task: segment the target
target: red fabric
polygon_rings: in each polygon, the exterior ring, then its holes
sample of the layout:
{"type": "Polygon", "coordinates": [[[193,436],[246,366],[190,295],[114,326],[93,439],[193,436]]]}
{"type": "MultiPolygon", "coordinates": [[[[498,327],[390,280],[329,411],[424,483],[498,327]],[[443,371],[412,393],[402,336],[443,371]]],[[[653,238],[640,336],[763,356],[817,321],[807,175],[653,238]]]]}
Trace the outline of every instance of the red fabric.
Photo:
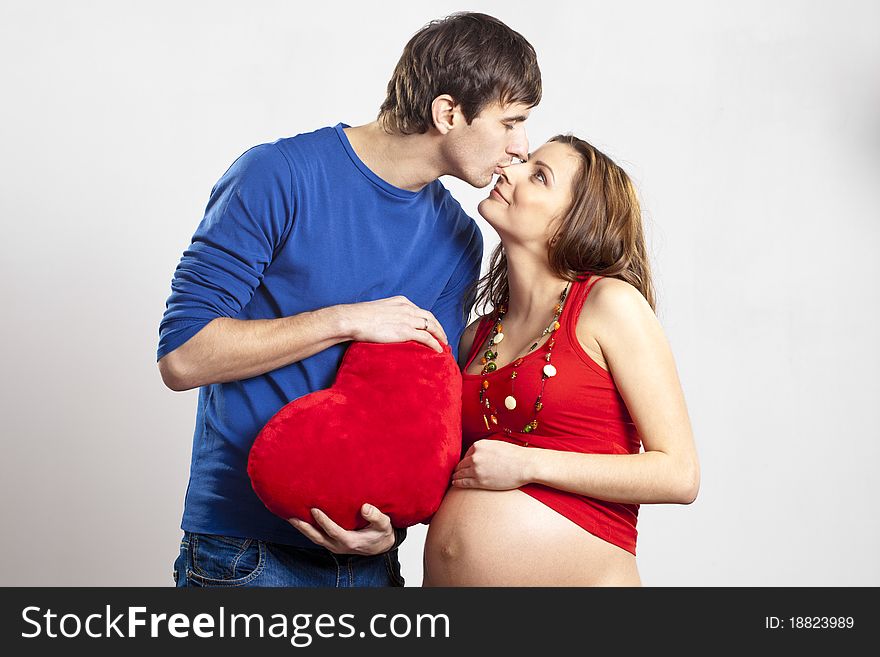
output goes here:
{"type": "MultiPolygon", "coordinates": [[[[611,454],[634,454],[640,451],[640,438],[610,374],[595,362],[580,345],[575,334],[578,317],[595,279],[586,279],[573,283],[561,317],[551,360],[559,373],[546,381],[542,409],[537,415],[539,423],[537,430],[529,434],[514,431],[509,438],[494,426],[487,431],[479,403],[479,390],[484,377],[490,382],[489,395],[500,424],[506,427],[520,429],[533,417],[533,405],[540,389],[541,371],[545,363],[546,343],[524,358],[514,382],[510,377],[512,367],[508,365],[486,375],[463,374],[463,451],[467,450],[475,441],[486,438],[539,448],[586,453],[611,454]],[[511,382],[518,404],[512,412],[506,409],[502,400],[511,392],[511,382]]],[[[591,533],[634,554],[636,545],[638,505],[613,503],[536,484],[528,484],[519,489],[560,513],[591,533]]],[[[494,324],[494,316],[488,316],[480,323],[467,363],[484,351],[483,345],[494,324]]]]}
{"type": "Polygon", "coordinates": [[[318,507],[347,530],[366,526],[359,509],[368,502],[391,517],[393,526],[405,527],[428,520],[438,509],[461,451],[461,376],[449,345],[441,354],[417,342],[389,344],[354,343],[346,351],[332,387],[314,392],[286,404],[260,431],[249,453],[248,472],[255,492],[271,512],[283,518],[296,517],[314,524],[309,508],[318,507]]]}

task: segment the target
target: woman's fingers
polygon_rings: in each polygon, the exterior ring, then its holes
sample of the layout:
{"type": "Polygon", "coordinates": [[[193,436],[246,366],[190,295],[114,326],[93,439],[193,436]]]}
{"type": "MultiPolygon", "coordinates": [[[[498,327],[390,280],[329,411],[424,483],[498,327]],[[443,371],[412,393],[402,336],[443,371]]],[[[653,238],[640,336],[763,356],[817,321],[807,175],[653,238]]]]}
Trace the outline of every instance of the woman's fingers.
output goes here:
{"type": "Polygon", "coordinates": [[[469,466],[458,468],[453,472],[452,478],[453,480],[465,478],[471,478],[475,477],[475,472],[473,468],[469,466]]]}

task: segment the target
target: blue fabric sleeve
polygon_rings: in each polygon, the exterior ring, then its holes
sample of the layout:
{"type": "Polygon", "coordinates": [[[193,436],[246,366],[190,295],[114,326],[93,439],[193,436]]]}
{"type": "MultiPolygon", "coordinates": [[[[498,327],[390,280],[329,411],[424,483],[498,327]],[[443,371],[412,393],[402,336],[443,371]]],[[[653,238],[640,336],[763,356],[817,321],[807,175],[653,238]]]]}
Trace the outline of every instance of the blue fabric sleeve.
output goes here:
{"type": "Polygon", "coordinates": [[[157,360],[179,347],[216,317],[235,317],[250,300],[275,252],[289,233],[293,215],[292,174],[289,162],[275,144],[264,144],[249,149],[234,162],[213,188],[204,216],[174,273],[171,290],[160,326],[157,360]]]}
{"type": "Polygon", "coordinates": [[[463,253],[453,274],[431,311],[443,327],[446,332],[453,355],[457,355],[460,339],[467,322],[465,311],[470,311],[475,299],[475,291],[474,284],[479,275],[483,251],[483,237],[477,225],[472,222],[472,230],[467,244],[463,245],[463,253]]]}

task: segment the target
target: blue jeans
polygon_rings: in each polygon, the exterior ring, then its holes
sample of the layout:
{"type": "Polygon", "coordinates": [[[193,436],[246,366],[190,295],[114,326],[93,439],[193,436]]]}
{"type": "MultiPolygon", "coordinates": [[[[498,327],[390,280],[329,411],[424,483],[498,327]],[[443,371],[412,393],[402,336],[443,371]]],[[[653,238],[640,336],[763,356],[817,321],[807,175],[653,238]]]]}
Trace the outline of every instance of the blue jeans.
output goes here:
{"type": "Polygon", "coordinates": [[[297,547],[251,539],[184,532],[178,556],[174,564],[174,579],[176,587],[365,587],[404,586],[396,550],[374,556],[338,555],[318,546],[313,549],[297,547]]]}

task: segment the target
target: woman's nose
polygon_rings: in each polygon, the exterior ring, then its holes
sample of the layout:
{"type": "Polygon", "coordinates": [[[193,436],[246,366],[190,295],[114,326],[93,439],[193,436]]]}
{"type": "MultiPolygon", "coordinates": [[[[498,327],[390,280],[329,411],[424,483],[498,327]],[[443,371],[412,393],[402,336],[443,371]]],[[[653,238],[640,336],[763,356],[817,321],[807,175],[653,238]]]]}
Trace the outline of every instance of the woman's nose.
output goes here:
{"type": "Polygon", "coordinates": [[[507,184],[512,184],[516,182],[520,176],[520,172],[524,169],[521,163],[507,165],[502,168],[501,176],[507,184]]]}

